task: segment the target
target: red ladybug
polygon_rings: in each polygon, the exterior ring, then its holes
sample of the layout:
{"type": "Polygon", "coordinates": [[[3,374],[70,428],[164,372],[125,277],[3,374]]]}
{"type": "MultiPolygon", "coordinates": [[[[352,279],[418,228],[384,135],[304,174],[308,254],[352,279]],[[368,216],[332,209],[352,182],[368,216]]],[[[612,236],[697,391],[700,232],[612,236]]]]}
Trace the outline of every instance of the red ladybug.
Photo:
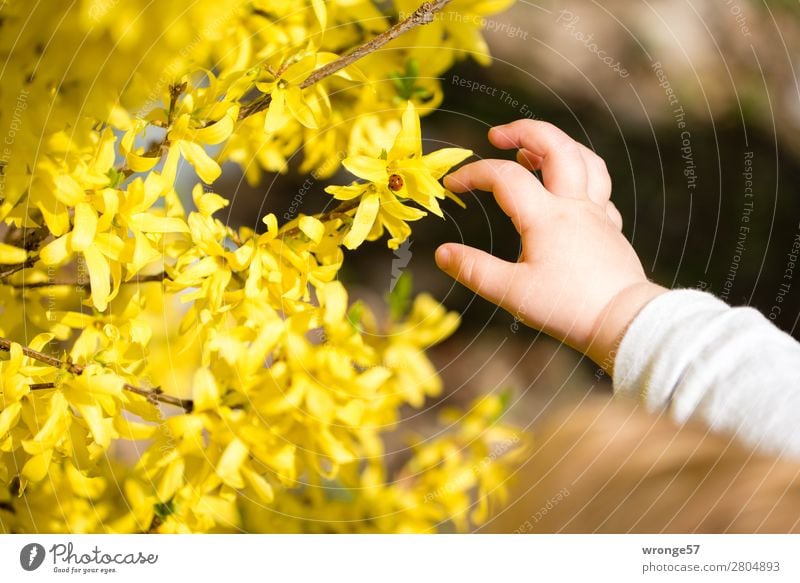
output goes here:
{"type": "Polygon", "coordinates": [[[398,174],[392,174],[389,178],[388,186],[391,190],[396,192],[400,190],[404,186],[404,182],[402,177],[398,174]]]}

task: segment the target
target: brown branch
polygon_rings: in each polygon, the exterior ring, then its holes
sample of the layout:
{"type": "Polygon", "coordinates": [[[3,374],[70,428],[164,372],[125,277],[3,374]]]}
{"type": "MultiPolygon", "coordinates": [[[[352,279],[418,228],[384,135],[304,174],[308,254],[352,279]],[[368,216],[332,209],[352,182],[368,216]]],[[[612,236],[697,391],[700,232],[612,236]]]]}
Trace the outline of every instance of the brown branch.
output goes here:
{"type": "MultiPolygon", "coordinates": [[[[22,351],[25,356],[57,368],[66,370],[72,374],[79,375],[83,373],[84,367],[73,363],[69,360],[63,361],[59,358],[54,357],[32,349],[28,347],[21,346],[22,351]]],[[[10,352],[13,342],[4,338],[0,338],[0,351],[10,352]]]]}
{"type": "Polygon", "coordinates": [[[172,125],[174,118],[175,111],[179,97],[187,89],[187,82],[182,82],[184,83],[170,85],[169,91],[170,95],[170,100],[167,118],[167,127],[172,125]]]}
{"type": "Polygon", "coordinates": [[[0,280],[4,279],[24,269],[33,267],[33,266],[39,258],[39,254],[36,254],[31,256],[22,263],[10,265],[4,268],[0,273],[0,280]]]}
{"type": "MultiPolygon", "coordinates": [[[[182,408],[188,413],[193,410],[193,401],[164,394],[161,388],[146,389],[126,383],[122,387],[128,391],[144,397],[155,406],[160,403],[171,405],[182,408]]],[[[60,369],[64,369],[77,376],[83,374],[84,367],[71,362],[69,359],[65,361],[45,354],[22,345],[22,352],[28,357],[60,369]]],[[[35,383],[30,385],[31,390],[55,389],[57,384],[50,382],[45,383],[35,383]]],[[[0,350],[9,352],[13,342],[4,338],[0,338],[0,350]]]]}
{"type": "Polygon", "coordinates": [[[145,389],[126,383],[122,387],[128,391],[145,397],[148,401],[154,405],[160,403],[167,404],[182,408],[188,413],[192,412],[193,408],[193,400],[180,398],[165,394],[159,386],[152,389],[145,389]]]}
{"type": "MultiPolygon", "coordinates": [[[[389,42],[420,25],[432,22],[434,14],[442,10],[451,0],[434,0],[422,4],[409,16],[346,54],[316,70],[300,83],[299,88],[304,89],[332,75],[369,54],[377,50],[389,42]]],[[[243,104],[239,111],[238,120],[242,120],[268,108],[271,102],[271,94],[263,94],[249,103],[243,104]]],[[[177,99],[186,88],[186,83],[170,85],[170,100],[168,113],[167,132],[171,125],[177,99]]],[[[142,156],[147,157],[160,157],[163,149],[169,147],[169,143],[166,137],[163,141],[153,143],[142,156]]],[[[116,170],[126,178],[130,177],[134,172],[129,168],[123,167],[116,170]]],[[[206,122],[206,126],[212,122],[206,122]]]]}
{"type": "MultiPolygon", "coordinates": [[[[353,200],[344,201],[331,210],[314,216],[321,222],[326,222],[357,208],[360,202],[360,199],[351,199],[353,200]]],[[[283,238],[296,235],[302,233],[298,225],[280,233],[283,238]]]]}
{"type": "MultiPolygon", "coordinates": [[[[420,25],[432,22],[434,14],[442,10],[451,0],[434,0],[422,4],[408,17],[344,55],[311,73],[305,80],[300,83],[300,88],[304,89],[335,73],[375,51],[396,38],[420,25]]],[[[268,93],[242,107],[239,114],[240,120],[264,110],[268,108],[272,98],[268,93]]]]}
{"type": "Polygon", "coordinates": [[[41,242],[47,238],[50,234],[49,230],[45,227],[35,227],[31,228],[22,227],[11,229],[6,236],[6,243],[20,247],[30,252],[36,250],[41,242]]]}
{"type": "Polygon", "coordinates": [[[57,386],[52,382],[47,382],[45,383],[34,383],[29,385],[30,390],[34,391],[37,390],[53,389],[57,386]]]}
{"type": "MultiPolygon", "coordinates": [[[[64,286],[79,287],[90,291],[91,286],[89,282],[49,281],[28,283],[24,282],[10,285],[15,288],[24,290],[28,289],[45,288],[60,286],[64,286]]],[[[142,276],[121,283],[124,285],[129,284],[156,282],[160,283],[171,278],[164,272],[142,276]]]]}

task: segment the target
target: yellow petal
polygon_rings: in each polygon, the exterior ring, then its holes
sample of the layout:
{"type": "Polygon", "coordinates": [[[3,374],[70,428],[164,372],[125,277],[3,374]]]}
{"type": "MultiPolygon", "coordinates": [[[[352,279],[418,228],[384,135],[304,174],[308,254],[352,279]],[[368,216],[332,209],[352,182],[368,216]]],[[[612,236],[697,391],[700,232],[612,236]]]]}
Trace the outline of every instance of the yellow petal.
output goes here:
{"type": "Polygon", "coordinates": [[[242,477],[239,472],[240,468],[249,455],[249,450],[246,444],[237,438],[233,438],[224,451],[216,467],[216,473],[227,485],[233,488],[241,488],[245,486],[242,477]]]}
{"type": "Polygon", "coordinates": [[[310,386],[306,394],[306,403],[308,410],[314,421],[320,422],[324,424],[329,424],[333,419],[336,412],[336,404],[332,398],[323,390],[315,386],[310,386]]]}
{"type": "Polygon", "coordinates": [[[114,428],[121,438],[129,440],[141,440],[150,439],[153,435],[156,429],[156,425],[150,425],[133,421],[128,419],[121,415],[117,415],[113,419],[114,428]]]}
{"type": "Polygon", "coordinates": [[[75,406],[88,426],[94,440],[103,450],[107,449],[110,445],[112,439],[117,436],[113,428],[113,420],[109,417],[104,417],[102,409],[99,405],[75,404],[75,406]]]}
{"type": "Polygon", "coordinates": [[[268,483],[266,479],[245,466],[241,468],[241,472],[248,486],[252,488],[258,498],[265,503],[271,503],[274,499],[274,492],[272,486],[268,483]]]}
{"type": "Polygon", "coordinates": [[[326,326],[334,326],[343,320],[347,311],[348,297],[345,289],[341,282],[337,281],[333,281],[325,285],[321,290],[321,296],[324,302],[324,316],[323,321],[326,326]]]}
{"type": "Polygon", "coordinates": [[[117,235],[109,233],[103,233],[96,235],[93,246],[94,247],[109,259],[118,260],[125,246],[124,242],[117,235]]]}
{"type": "Polygon", "coordinates": [[[262,222],[266,225],[267,229],[267,233],[273,235],[277,234],[278,225],[276,216],[271,212],[262,218],[262,222]]]}
{"type": "Polygon", "coordinates": [[[46,265],[55,265],[64,262],[70,255],[68,248],[68,244],[71,236],[67,234],[56,239],[41,249],[40,254],[41,261],[46,265]]]}
{"type": "Polygon", "coordinates": [[[236,112],[236,108],[231,108],[228,113],[219,120],[206,127],[195,130],[192,137],[195,141],[205,144],[218,144],[229,138],[234,129],[236,112]]]}
{"type": "Polygon", "coordinates": [[[161,177],[169,184],[174,184],[177,176],[177,171],[180,160],[180,149],[174,145],[169,148],[167,154],[161,173],[161,177]]]}
{"type": "Polygon", "coordinates": [[[298,226],[303,233],[310,239],[317,244],[321,241],[325,231],[324,224],[314,217],[310,216],[304,216],[300,217],[298,226]]]}
{"type": "Polygon", "coordinates": [[[110,291],[110,280],[111,274],[108,262],[98,249],[92,245],[83,251],[89,273],[91,290],[91,299],[96,309],[102,312],[107,308],[110,291]]]}
{"type": "Polygon", "coordinates": [[[402,204],[388,189],[382,189],[381,194],[381,208],[382,214],[388,213],[401,220],[406,221],[415,221],[427,215],[425,211],[402,204]]]}
{"type": "Polygon", "coordinates": [[[353,400],[343,407],[339,407],[336,412],[336,416],[345,423],[353,427],[357,427],[361,424],[365,408],[363,401],[357,400],[353,400]]]}
{"type": "Polygon", "coordinates": [[[344,464],[352,462],[355,458],[355,455],[327,429],[322,429],[319,433],[318,439],[322,448],[331,458],[336,464],[344,464]]]}
{"type": "Polygon", "coordinates": [[[192,394],[194,411],[203,411],[215,408],[219,405],[219,390],[215,378],[208,369],[202,368],[196,371],[194,376],[192,385],[193,389],[192,394]]]}
{"type": "Polygon", "coordinates": [[[381,159],[362,155],[346,157],[342,163],[347,170],[354,175],[365,180],[381,184],[388,183],[387,162],[381,159]]]}
{"type": "Polygon", "coordinates": [[[158,260],[162,257],[161,253],[156,249],[143,233],[134,230],[133,245],[133,250],[128,267],[130,276],[142,270],[145,266],[158,260]]]}
{"type": "Polygon", "coordinates": [[[286,90],[286,104],[290,114],[304,126],[311,129],[316,129],[319,125],[312,110],[306,102],[303,92],[298,86],[289,86],[286,90]]]}
{"type": "Polygon", "coordinates": [[[204,183],[211,184],[221,175],[221,169],[218,163],[209,156],[201,145],[188,141],[183,140],[179,141],[181,153],[194,168],[197,174],[204,183]]]}
{"type": "Polygon", "coordinates": [[[0,437],[5,436],[14,425],[15,427],[19,419],[20,413],[22,406],[21,402],[14,402],[6,406],[0,413],[0,437]]]}
{"type": "Polygon", "coordinates": [[[49,311],[48,316],[49,320],[75,329],[81,329],[89,326],[93,320],[92,314],[68,311],[49,311]]]}
{"type": "Polygon", "coordinates": [[[188,233],[189,229],[185,221],[176,217],[168,217],[158,216],[148,212],[131,215],[130,220],[130,226],[140,231],[151,233],[188,233]]]}
{"type": "Polygon", "coordinates": [[[225,207],[229,204],[228,200],[218,194],[210,192],[206,192],[201,185],[197,184],[192,191],[193,200],[199,212],[205,217],[209,217],[219,210],[225,207]]]}
{"type": "Polygon", "coordinates": [[[50,333],[40,333],[33,338],[27,345],[33,350],[41,352],[48,343],[53,340],[55,336],[50,333]]]}
{"type": "Polygon", "coordinates": [[[184,479],[184,475],[185,463],[182,457],[177,457],[171,462],[162,476],[157,491],[158,498],[162,502],[168,502],[175,494],[179,488],[183,485],[184,479]]]}
{"type": "Polygon", "coordinates": [[[84,251],[92,242],[95,236],[98,220],[97,214],[94,208],[86,202],[75,205],[74,226],[72,231],[71,244],[73,251],[84,251]]]}
{"type": "Polygon", "coordinates": [[[270,104],[267,110],[264,121],[264,130],[269,133],[276,131],[282,128],[288,120],[285,113],[285,90],[276,88],[272,91],[270,104]]]}
{"type": "Polygon", "coordinates": [[[311,0],[313,10],[322,30],[326,29],[327,21],[327,13],[325,4],[324,0],[311,0]]]}
{"type": "Polygon", "coordinates": [[[47,226],[51,233],[56,236],[60,236],[69,231],[70,223],[68,210],[63,204],[56,203],[52,205],[39,202],[36,205],[41,212],[47,226]]]}
{"type": "Polygon", "coordinates": [[[413,102],[409,101],[402,117],[402,127],[396,138],[393,146],[389,153],[389,159],[402,159],[410,157],[414,155],[418,156],[421,155],[421,134],[419,117],[414,108],[413,102]]]}
{"type": "Polygon", "coordinates": [[[135,138],[140,128],[138,126],[133,129],[125,133],[120,141],[120,153],[124,156],[126,166],[131,170],[138,173],[142,172],[146,172],[152,169],[160,160],[160,155],[151,157],[147,157],[137,154],[135,150],[135,138]]]}
{"type": "Polygon", "coordinates": [[[452,167],[462,162],[473,154],[471,150],[456,148],[444,148],[423,156],[422,161],[429,169],[431,174],[437,179],[442,177],[452,167]]]}
{"type": "Polygon", "coordinates": [[[290,84],[298,85],[303,81],[317,68],[318,62],[318,58],[317,54],[312,54],[302,58],[286,68],[286,69],[282,76],[283,79],[290,84]]]}
{"type": "Polygon", "coordinates": [[[351,200],[363,194],[370,187],[368,184],[358,183],[354,183],[346,186],[337,186],[333,185],[327,186],[324,190],[338,200],[351,200]]]}
{"type": "Polygon", "coordinates": [[[344,245],[349,249],[354,249],[361,245],[372,228],[378,213],[379,207],[379,196],[376,192],[363,197],[355,215],[352,226],[343,240],[344,245]]]}
{"type": "Polygon", "coordinates": [[[52,457],[53,451],[52,449],[48,449],[39,454],[32,456],[25,464],[22,470],[21,475],[32,482],[37,482],[43,480],[47,474],[52,457]]]}
{"type": "Polygon", "coordinates": [[[58,200],[67,206],[72,207],[85,200],[86,196],[84,191],[75,179],[71,176],[62,174],[55,177],[55,182],[56,188],[55,195],[58,200]]]}
{"type": "Polygon", "coordinates": [[[0,243],[0,264],[17,264],[25,262],[27,258],[27,251],[23,249],[10,245],[4,243],[0,243]]]}

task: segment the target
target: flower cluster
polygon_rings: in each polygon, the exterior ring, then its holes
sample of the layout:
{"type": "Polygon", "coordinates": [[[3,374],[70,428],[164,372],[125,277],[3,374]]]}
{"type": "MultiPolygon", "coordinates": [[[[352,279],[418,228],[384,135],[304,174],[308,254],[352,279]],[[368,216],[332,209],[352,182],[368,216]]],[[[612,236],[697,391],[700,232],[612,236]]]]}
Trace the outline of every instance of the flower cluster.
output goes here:
{"type": "MultiPolygon", "coordinates": [[[[448,523],[460,528],[486,520],[488,505],[498,501],[525,437],[502,424],[503,398],[489,394],[464,413],[444,415],[445,430],[432,440],[419,435],[411,457],[395,468],[386,464],[384,435],[398,424],[403,406],[422,407],[442,391],[441,379],[424,351],[453,333],[459,320],[427,294],[398,298],[391,317],[380,319],[368,305],[351,301],[338,276],[348,250],[389,233],[388,245],[395,248],[410,235],[409,224],[430,212],[442,217],[440,202],[449,196],[438,180],[471,153],[454,147],[423,154],[419,117],[435,108],[442,93],[434,77],[471,50],[486,54],[477,28],[455,31],[440,20],[390,16],[368,0],[284,2],[253,0],[199,0],[187,8],[179,3],[81,1],[52,7],[8,0],[0,20],[0,57],[6,64],[0,89],[0,130],[8,147],[0,151],[0,522],[0,532],[330,532],[433,531],[448,523]],[[233,228],[219,217],[230,201],[213,187],[226,163],[237,166],[253,184],[266,172],[285,172],[288,159],[302,148],[301,171],[329,179],[341,164],[363,182],[326,188],[339,205],[317,216],[301,215],[281,225],[274,211],[262,218],[263,228],[233,228]],[[374,50],[391,41],[394,50],[374,50]]],[[[464,10],[471,24],[508,4],[453,1],[451,10],[464,10]]],[[[448,1],[438,0],[419,10],[439,11],[448,1]]],[[[399,1],[395,13],[417,9],[399,1]]]]}

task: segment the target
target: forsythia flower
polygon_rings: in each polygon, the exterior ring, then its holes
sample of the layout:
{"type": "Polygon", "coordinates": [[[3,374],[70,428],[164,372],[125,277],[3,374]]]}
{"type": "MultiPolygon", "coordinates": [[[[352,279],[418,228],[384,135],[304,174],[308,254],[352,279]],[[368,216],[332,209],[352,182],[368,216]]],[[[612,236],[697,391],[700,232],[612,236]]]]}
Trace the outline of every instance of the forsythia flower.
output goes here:
{"type": "Polygon", "coordinates": [[[353,249],[357,247],[366,239],[379,237],[384,227],[394,236],[389,241],[389,247],[396,249],[410,235],[410,229],[405,222],[417,220],[425,216],[425,212],[402,203],[412,201],[439,216],[443,217],[438,201],[448,196],[461,203],[459,199],[443,187],[438,181],[450,168],[472,155],[472,151],[459,148],[445,148],[426,155],[422,154],[420,122],[413,103],[409,101],[402,117],[402,125],[392,144],[375,156],[361,155],[350,156],[342,161],[346,169],[368,183],[354,183],[348,186],[329,186],[325,190],[339,200],[349,200],[360,197],[360,202],[351,228],[343,242],[346,247],[353,249]]]}
{"type": "MultiPolygon", "coordinates": [[[[426,293],[412,299],[406,275],[389,296],[390,316],[350,297],[340,277],[347,249],[390,232],[389,247],[397,247],[411,232],[408,224],[430,213],[443,216],[438,202],[450,196],[438,179],[472,153],[452,147],[423,155],[419,117],[435,108],[443,97],[439,76],[463,50],[483,49],[475,19],[508,3],[455,0],[472,20],[464,31],[435,22],[414,28],[412,47],[393,40],[392,50],[372,50],[396,19],[389,6],[364,0],[198,0],[190,5],[130,1],[38,4],[7,0],[0,19],[0,56],[4,64],[0,95],[0,134],[5,136],[0,169],[0,532],[429,532],[441,527],[465,529],[486,519],[490,505],[502,502],[504,486],[525,439],[500,422],[506,402],[489,394],[466,411],[442,417],[443,429],[434,440],[418,436],[401,468],[386,463],[384,434],[397,426],[405,407],[420,408],[443,391],[442,380],[425,351],[454,333],[460,319],[426,293]],[[322,214],[264,212],[258,228],[228,225],[221,211],[234,201],[210,188],[228,163],[257,185],[265,172],[284,172],[293,160],[316,181],[327,179],[342,165],[364,182],[326,189],[343,203],[322,214]],[[197,177],[177,172],[182,159],[197,177]]],[[[395,13],[413,9],[405,1],[395,4],[395,13]]]]}

